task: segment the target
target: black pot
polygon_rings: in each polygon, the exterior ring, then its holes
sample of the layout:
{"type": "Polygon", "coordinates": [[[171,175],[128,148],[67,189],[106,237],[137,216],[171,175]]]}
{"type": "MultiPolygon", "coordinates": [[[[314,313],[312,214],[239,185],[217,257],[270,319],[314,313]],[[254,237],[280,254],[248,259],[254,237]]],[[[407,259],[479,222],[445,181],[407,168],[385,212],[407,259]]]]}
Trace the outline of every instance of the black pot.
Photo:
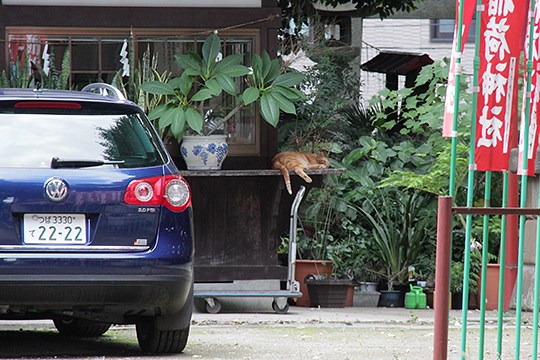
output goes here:
{"type": "MultiPolygon", "coordinates": [[[[455,310],[462,310],[463,294],[462,292],[458,292],[456,293],[452,293],[451,302],[451,308],[455,310]]],[[[468,309],[471,310],[478,309],[479,307],[477,303],[477,297],[476,293],[469,293],[468,309]]]]}
{"type": "Polygon", "coordinates": [[[381,290],[380,293],[381,293],[378,306],[381,307],[404,307],[404,298],[403,293],[399,290],[381,290]]]}
{"type": "Polygon", "coordinates": [[[347,279],[316,279],[310,278],[305,280],[307,285],[311,304],[311,306],[317,307],[317,306],[329,308],[341,308],[345,307],[347,294],[349,287],[352,283],[352,281],[347,279]]]}

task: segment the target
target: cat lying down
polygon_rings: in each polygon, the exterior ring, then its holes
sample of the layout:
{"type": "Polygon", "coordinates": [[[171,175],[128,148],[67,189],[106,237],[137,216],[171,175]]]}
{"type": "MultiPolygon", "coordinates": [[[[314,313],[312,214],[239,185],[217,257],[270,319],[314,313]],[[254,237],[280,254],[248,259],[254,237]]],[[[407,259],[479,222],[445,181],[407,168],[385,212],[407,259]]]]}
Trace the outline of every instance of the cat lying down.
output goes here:
{"type": "Polygon", "coordinates": [[[312,179],[304,172],[304,170],[328,168],[329,162],[322,152],[316,154],[312,154],[300,152],[280,152],[272,159],[272,168],[275,169],[280,170],[283,176],[287,190],[292,195],[291,181],[290,180],[289,171],[295,171],[295,173],[304,179],[307,183],[311,183],[312,179]]]}

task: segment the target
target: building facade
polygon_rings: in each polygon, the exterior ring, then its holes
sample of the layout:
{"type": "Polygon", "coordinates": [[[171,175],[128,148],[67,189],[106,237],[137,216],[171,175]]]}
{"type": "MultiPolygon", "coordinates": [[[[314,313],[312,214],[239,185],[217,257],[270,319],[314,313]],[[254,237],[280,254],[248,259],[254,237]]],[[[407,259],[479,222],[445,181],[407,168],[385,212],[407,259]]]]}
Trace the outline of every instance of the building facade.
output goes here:
{"type": "MultiPolygon", "coordinates": [[[[373,17],[364,19],[358,18],[352,18],[353,45],[361,48],[361,63],[365,63],[383,51],[410,53],[421,55],[426,54],[435,61],[451,57],[452,41],[455,23],[455,2],[444,0],[430,0],[419,3],[419,9],[410,13],[399,13],[387,19],[382,20],[373,17]]],[[[363,97],[365,101],[369,99],[385,86],[385,74],[362,71],[361,75],[364,86],[363,97]]],[[[473,23],[463,54],[462,61],[464,74],[471,76],[473,71],[472,65],[474,54],[474,25],[473,23]]],[[[400,82],[402,86],[405,81],[405,77],[400,77],[400,82]]]]}

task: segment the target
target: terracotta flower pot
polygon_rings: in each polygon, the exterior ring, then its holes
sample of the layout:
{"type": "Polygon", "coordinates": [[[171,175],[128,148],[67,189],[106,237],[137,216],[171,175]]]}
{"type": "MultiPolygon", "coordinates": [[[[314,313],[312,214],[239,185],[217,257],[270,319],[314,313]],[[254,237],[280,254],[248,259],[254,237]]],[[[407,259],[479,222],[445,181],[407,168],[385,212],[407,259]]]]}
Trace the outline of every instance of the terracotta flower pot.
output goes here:
{"type": "MultiPolygon", "coordinates": [[[[486,272],[486,289],[485,310],[497,310],[498,308],[499,277],[500,264],[488,264],[486,272]]],[[[478,304],[481,304],[480,294],[481,282],[481,271],[480,276],[478,280],[478,304]]]]}
{"type": "Polygon", "coordinates": [[[300,284],[300,290],[302,293],[304,295],[296,300],[296,305],[298,306],[311,307],[311,301],[309,295],[307,284],[305,282],[306,277],[309,275],[324,275],[331,276],[332,270],[331,261],[327,260],[296,260],[295,273],[295,278],[300,284]]]}

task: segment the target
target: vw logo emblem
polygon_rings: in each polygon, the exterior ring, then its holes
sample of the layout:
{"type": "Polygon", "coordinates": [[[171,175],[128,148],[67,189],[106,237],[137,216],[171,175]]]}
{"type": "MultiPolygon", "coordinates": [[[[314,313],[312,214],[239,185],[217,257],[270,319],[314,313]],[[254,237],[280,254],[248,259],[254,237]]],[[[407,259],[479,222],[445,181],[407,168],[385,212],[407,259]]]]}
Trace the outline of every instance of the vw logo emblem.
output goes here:
{"type": "Polygon", "coordinates": [[[47,197],[51,200],[56,202],[64,200],[67,196],[68,192],[68,186],[64,180],[56,178],[53,178],[48,180],[45,184],[45,193],[47,197]]]}

